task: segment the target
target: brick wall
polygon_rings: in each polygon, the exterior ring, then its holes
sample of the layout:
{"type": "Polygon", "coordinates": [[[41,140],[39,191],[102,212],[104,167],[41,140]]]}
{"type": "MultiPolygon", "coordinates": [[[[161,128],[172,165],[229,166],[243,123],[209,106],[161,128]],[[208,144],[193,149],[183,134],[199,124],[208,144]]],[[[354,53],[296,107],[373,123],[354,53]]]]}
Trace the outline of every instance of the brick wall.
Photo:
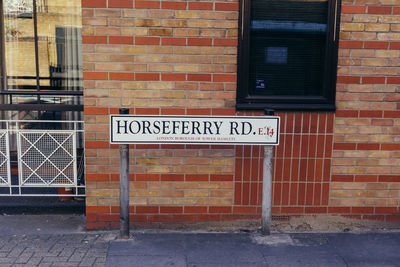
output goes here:
{"type": "MultiPolygon", "coordinates": [[[[263,115],[259,113],[235,112],[238,2],[211,1],[199,2],[181,1],[83,0],[83,38],[86,169],[87,205],[87,225],[88,229],[117,227],[119,219],[119,151],[117,145],[110,145],[108,141],[109,114],[117,114],[120,107],[129,107],[131,114],[218,115],[263,115]]],[[[339,58],[336,113],[281,112],[281,143],[274,152],[273,214],[278,215],[290,215],[326,213],[377,219],[398,220],[400,171],[399,156],[399,100],[398,87],[400,36],[400,6],[394,1],[360,0],[343,3],[339,58]]],[[[131,195],[131,221],[136,224],[164,224],[260,218],[262,167],[262,146],[156,145],[131,145],[130,191],[131,195]]]]}
{"type": "MultiPolygon", "coordinates": [[[[332,179],[330,197],[330,205],[337,206],[353,207],[352,213],[371,213],[363,217],[370,218],[383,219],[382,214],[392,213],[398,215],[400,180],[400,102],[400,76],[400,2],[396,0],[355,0],[349,1],[343,0],[342,11],[337,92],[337,110],[334,125],[334,149],[332,163],[332,179]]],[[[399,219],[399,216],[389,216],[388,219],[399,219]]]]}

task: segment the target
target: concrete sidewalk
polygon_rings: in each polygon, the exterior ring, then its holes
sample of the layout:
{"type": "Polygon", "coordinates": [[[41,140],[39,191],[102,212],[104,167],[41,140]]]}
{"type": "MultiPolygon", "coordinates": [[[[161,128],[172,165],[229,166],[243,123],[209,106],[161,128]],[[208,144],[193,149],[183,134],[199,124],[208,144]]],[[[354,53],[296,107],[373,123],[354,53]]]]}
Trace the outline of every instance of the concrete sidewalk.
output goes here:
{"type": "Polygon", "coordinates": [[[132,240],[117,240],[117,231],[91,232],[85,232],[83,227],[84,217],[68,215],[20,215],[18,216],[0,216],[0,266],[147,266],[400,266],[400,232],[396,231],[384,232],[350,233],[301,233],[281,234],[275,233],[268,237],[262,237],[258,232],[216,233],[157,231],[132,231],[132,240]]]}

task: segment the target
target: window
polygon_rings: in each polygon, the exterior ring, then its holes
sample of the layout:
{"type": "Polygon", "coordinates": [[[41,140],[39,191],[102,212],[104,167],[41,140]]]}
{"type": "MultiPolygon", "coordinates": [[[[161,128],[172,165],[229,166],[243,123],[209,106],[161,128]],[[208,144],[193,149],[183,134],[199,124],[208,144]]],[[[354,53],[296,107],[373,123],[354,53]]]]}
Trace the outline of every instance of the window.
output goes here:
{"type": "Polygon", "coordinates": [[[1,119],[14,120],[81,120],[83,107],[82,103],[83,89],[81,47],[81,0],[0,0],[0,55],[1,59],[0,74],[1,81],[0,88],[0,108],[1,119]]]}
{"type": "Polygon", "coordinates": [[[337,60],[339,16],[340,0],[241,0],[241,7],[238,70],[237,109],[265,109],[330,110],[335,110],[335,95],[337,60]]]}

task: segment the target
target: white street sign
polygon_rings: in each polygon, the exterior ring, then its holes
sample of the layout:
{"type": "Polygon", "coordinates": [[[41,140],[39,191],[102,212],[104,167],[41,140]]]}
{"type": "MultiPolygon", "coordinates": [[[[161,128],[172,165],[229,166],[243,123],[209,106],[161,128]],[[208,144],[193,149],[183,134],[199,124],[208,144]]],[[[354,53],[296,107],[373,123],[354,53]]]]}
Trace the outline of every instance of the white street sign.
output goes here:
{"type": "Polygon", "coordinates": [[[279,117],[275,116],[261,116],[245,117],[239,116],[233,117],[219,116],[215,117],[193,116],[146,116],[124,115],[110,115],[110,143],[117,144],[221,144],[246,144],[279,145],[279,117]]]}

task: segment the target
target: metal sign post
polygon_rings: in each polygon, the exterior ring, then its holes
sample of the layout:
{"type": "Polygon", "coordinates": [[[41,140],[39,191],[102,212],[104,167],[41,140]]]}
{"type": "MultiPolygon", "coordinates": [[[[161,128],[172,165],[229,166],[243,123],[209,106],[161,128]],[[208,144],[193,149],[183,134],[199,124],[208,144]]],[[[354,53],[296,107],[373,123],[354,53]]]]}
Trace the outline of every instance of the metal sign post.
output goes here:
{"type": "MultiPolygon", "coordinates": [[[[125,239],[129,239],[129,144],[121,144],[120,147],[120,238],[125,239]]],[[[119,109],[119,114],[129,114],[129,109],[119,109]]]]}
{"type": "MultiPolygon", "coordinates": [[[[262,235],[270,235],[271,217],[271,213],[272,191],[272,173],[273,151],[273,146],[269,145],[264,147],[263,168],[263,176],[262,199],[262,210],[261,227],[261,231],[262,235]]],[[[270,116],[274,115],[274,110],[265,110],[265,114],[270,116]]]]}

